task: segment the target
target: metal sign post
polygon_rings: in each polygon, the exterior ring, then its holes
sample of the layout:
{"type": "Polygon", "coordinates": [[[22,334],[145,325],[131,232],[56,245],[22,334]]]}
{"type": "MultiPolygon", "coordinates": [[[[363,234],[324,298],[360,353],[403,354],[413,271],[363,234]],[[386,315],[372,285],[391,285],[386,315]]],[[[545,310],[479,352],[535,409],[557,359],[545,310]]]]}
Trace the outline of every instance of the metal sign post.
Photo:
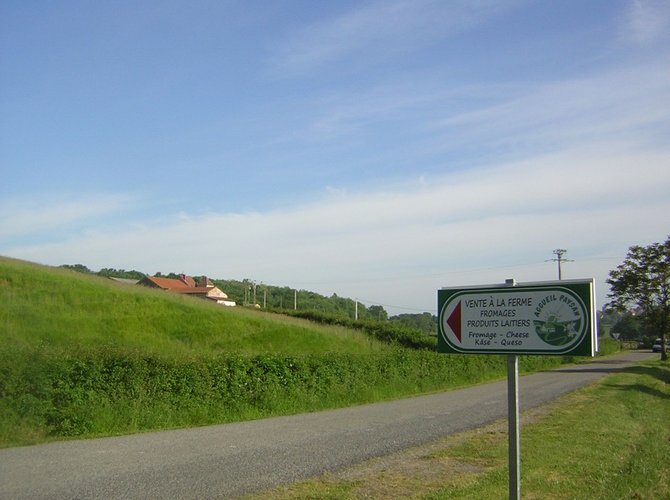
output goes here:
{"type": "Polygon", "coordinates": [[[521,470],[520,447],[519,406],[519,388],[518,383],[519,363],[519,359],[517,355],[509,355],[507,362],[507,380],[508,402],[508,456],[509,500],[519,500],[521,497],[521,470]]]}
{"type": "MultiPolygon", "coordinates": [[[[520,446],[519,402],[519,357],[515,354],[508,355],[507,364],[508,426],[508,482],[509,494],[508,496],[510,500],[520,500],[521,496],[521,469],[520,446]]],[[[508,279],[505,286],[514,287],[517,282],[513,279],[508,279]]]]}

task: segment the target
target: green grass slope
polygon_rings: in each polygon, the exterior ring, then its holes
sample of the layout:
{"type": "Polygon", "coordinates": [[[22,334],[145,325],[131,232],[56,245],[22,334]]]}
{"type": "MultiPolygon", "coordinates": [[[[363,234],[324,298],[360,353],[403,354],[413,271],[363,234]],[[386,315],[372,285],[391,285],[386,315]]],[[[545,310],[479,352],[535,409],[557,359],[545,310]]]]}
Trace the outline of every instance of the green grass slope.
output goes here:
{"type": "MultiPolygon", "coordinates": [[[[36,443],[54,439],[111,435],[219,423],[347,406],[470,384],[505,376],[506,364],[504,356],[455,356],[440,354],[405,331],[378,325],[318,324],[305,319],[238,308],[227,308],[189,297],[118,283],[102,278],[0,257],[0,447],[36,443]]],[[[529,371],[559,364],[559,357],[522,357],[521,370],[529,371]]]]}
{"type": "Polygon", "coordinates": [[[278,315],[265,315],[241,308],[228,308],[198,299],[143,287],[123,284],[99,277],[86,275],[59,268],[51,268],[0,257],[0,320],[3,346],[30,347],[45,345],[57,349],[90,348],[103,346],[174,357],[210,355],[227,352],[254,354],[267,352],[299,354],[321,352],[376,352],[387,347],[357,332],[337,327],[327,327],[278,315]]]}

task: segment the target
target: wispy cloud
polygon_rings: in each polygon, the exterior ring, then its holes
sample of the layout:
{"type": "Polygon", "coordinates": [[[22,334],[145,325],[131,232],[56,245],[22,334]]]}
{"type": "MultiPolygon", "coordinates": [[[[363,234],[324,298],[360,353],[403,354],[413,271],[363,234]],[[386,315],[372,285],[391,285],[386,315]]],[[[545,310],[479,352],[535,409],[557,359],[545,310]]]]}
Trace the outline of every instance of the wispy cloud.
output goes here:
{"type": "Polygon", "coordinates": [[[537,148],[573,146],[577,144],[608,140],[635,140],[643,130],[646,135],[650,126],[666,128],[670,122],[670,109],[665,104],[670,96],[670,73],[665,69],[670,59],[662,57],[653,64],[611,69],[576,80],[557,81],[514,89],[508,94],[501,94],[493,104],[474,108],[460,114],[456,113],[434,123],[436,127],[444,127],[447,132],[444,136],[448,143],[462,144],[463,140],[492,145],[527,145],[537,148]]]}
{"type": "Polygon", "coordinates": [[[670,3],[665,0],[632,0],[626,13],[623,32],[624,38],[640,45],[649,45],[661,39],[670,37],[670,3]]]}
{"type": "Polygon", "coordinates": [[[381,124],[391,125],[400,122],[412,126],[426,117],[435,116],[436,108],[448,102],[463,98],[463,89],[446,89],[437,82],[424,77],[418,77],[414,79],[406,79],[354,92],[327,96],[314,103],[313,108],[318,110],[304,132],[304,136],[319,140],[332,140],[360,133],[368,130],[372,131],[381,124]]]}
{"type": "Polygon", "coordinates": [[[0,239],[5,239],[73,227],[106,217],[129,211],[138,201],[136,196],[128,194],[99,194],[82,197],[72,194],[57,196],[50,195],[27,198],[5,200],[0,205],[0,239]]]}
{"type": "Polygon", "coordinates": [[[665,136],[670,133],[670,108],[665,104],[670,98],[670,57],[661,53],[654,63],[623,64],[619,66],[596,69],[580,78],[555,79],[543,82],[503,82],[448,85],[435,75],[410,75],[367,89],[328,94],[316,102],[312,99],[303,115],[303,126],[282,137],[285,141],[341,149],[362,147],[364,155],[375,155],[374,162],[386,157],[390,166],[401,169],[399,149],[409,163],[432,172],[448,167],[446,158],[458,156],[501,159],[519,158],[594,144],[651,144],[659,147],[667,143],[665,136]],[[378,141],[383,147],[369,148],[378,141]]]}
{"type": "Polygon", "coordinates": [[[272,65],[277,73],[284,76],[303,73],[344,58],[353,53],[365,52],[370,58],[374,53],[379,57],[400,50],[413,49],[437,38],[445,38],[468,29],[513,6],[519,1],[503,2],[492,0],[461,0],[446,2],[439,0],[384,0],[364,3],[332,19],[315,23],[289,35],[275,50],[272,65]]]}

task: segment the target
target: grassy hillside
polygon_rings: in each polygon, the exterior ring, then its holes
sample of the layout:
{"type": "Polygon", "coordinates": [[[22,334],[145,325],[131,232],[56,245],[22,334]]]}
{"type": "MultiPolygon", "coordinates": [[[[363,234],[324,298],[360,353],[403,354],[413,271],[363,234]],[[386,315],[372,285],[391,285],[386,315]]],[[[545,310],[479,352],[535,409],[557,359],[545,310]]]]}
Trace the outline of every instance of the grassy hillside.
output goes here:
{"type": "Polygon", "coordinates": [[[136,350],[145,353],[173,356],[198,356],[231,352],[249,354],[268,352],[297,354],[320,352],[377,352],[387,346],[344,328],[318,326],[309,322],[278,315],[266,315],[242,308],[227,308],[193,298],[138,286],[121,284],[98,276],[86,275],[59,268],[50,268],[0,257],[0,321],[4,347],[33,347],[41,345],[67,349],[105,346],[136,350]]]}
{"type": "MultiPolygon", "coordinates": [[[[454,356],[439,354],[403,329],[364,323],[356,330],[341,324],[318,324],[304,319],[238,308],[227,308],[189,297],[114,282],[104,278],[0,258],[0,446],[27,444],[73,436],[98,436],[226,422],[345,406],[433,391],[505,376],[506,364],[504,356],[454,356]]],[[[560,357],[522,357],[521,370],[529,371],[559,364],[560,357]]]]}

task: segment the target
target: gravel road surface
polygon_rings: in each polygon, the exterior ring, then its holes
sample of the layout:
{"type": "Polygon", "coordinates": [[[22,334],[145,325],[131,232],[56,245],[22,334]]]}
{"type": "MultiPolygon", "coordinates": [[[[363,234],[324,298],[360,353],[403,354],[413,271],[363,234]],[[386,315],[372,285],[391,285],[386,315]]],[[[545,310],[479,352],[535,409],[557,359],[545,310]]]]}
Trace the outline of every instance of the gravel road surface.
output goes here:
{"type": "MultiPolygon", "coordinates": [[[[454,391],[344,409],[215,426],[100,439],[71,441],[0,450],[0,499],[228,498],[292,482],[466,430],[478,427],[507,416],[506,385],[505,380],[454,391]]],[[[631,352],[617,356],[521,377],[520,382],[520,403],[522,411],[544,404],[613,372],[650,357],[651,353],[631,352]]]]}

